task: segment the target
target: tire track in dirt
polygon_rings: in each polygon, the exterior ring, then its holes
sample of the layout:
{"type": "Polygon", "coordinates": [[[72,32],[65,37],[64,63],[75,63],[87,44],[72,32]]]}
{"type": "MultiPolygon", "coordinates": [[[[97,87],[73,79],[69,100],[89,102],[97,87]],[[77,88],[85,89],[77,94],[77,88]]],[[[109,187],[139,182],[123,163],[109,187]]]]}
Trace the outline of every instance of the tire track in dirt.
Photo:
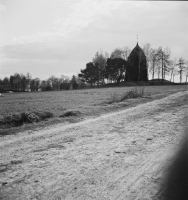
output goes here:
{"type": "Polygon", "coordinates": [[[75,124],[64,126],[60,125],[29,134],[26,132],[18,134],[18,136],[10,136],[4,137],[0,144],[0,168],[4,169],[0,174],[0,189],[1,199],[41,199],[103,199],[155,199],[159,199],[162,194],[159,188],[164,182],[164,175],[177,146],[180,142],[185,124],[185,113],[188,107],[186,103],[188,92],[179,92],[168,97],[115,113],[110,114],[75,124]]]}

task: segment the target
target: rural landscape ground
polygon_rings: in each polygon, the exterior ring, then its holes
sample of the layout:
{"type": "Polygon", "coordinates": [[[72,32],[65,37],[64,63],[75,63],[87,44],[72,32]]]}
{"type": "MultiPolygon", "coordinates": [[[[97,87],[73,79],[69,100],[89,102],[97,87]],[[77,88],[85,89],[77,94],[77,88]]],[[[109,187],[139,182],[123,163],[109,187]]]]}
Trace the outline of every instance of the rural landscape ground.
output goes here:
{"type": "Polygon", "coordinates": [[[174,93],[187,90],[188,85],[166,85],[161,86],[149,86],[139,87],[138,89],[144,90],[143,98],[126,99],[126,100],[120,102],[116,102],[116,97],[117,99],[129,91],[136,87],[120,87],[102,88],[94,89],[59,91],[40,92],[22,93],[3,93],[0,97],[0,122],[2,117],[10,116],[14,114],[19,114],[23,112],[41,112],[45,111],[53,113],[53,117],[46,120],[41,121],[37,123],[24,123],[20,126],[14,126],[4,125],[0,123],[0,135],[13,134],[21,131],[39,129],[47,126],[56,124],[61,123],[74,123],[80,121],[85,120],[89,118],[99,116],[106,113],[120,110],[128,108],[143,103],[157,99],[159,99],[174,93]],[[74,111],[78,114],[72,116],[66,117],[59,117],[70,111],[74,111]]]}
{"type": "Polygon", "coordinates": [[[172,160],[183,140],[184,131],[187,123],[188,99],[188,89],[186,85],[182,86],[153,86],[145,87],[145,93],[144,98],[129,99],[119,102],[110,102],[114,99],[114,95],[119,96],[131,88],[113,88],[56,92],[36,93],[20,94],[11,94],[0,99],[1,103],[1,116],[16,112],[20,112],[27,109],[47,109],[54,113],[54,118],[39,123],[10,128],[10,134],[3,134],[0,138],[0,199],[5,200],[23,200],[27,199],[38,200],[48,200],[73,199],[88,200],[92,199],[105,200],[109,199],[136,200],[156,200],[163,199],[164,195],[165,178],[172,160]],[[79,111],[80,115],[66,119],[58,117],[64,112],[69,109],[79,111]]]}

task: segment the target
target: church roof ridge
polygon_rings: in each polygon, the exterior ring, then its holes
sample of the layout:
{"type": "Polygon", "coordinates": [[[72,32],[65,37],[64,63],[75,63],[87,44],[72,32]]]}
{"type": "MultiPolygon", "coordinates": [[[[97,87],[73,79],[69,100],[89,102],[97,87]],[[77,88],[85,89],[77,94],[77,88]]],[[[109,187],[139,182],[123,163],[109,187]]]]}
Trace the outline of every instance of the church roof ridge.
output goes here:
{"type": "Polygon", "coordinates": [[[141,55],[144,56],[145,56],[145,54],[142,48],[138,45],[138,40],[136,45],[132,50],[129,56],[133,56],[134,54],[138,54],[138,52],[141,52],[141,55]]]}

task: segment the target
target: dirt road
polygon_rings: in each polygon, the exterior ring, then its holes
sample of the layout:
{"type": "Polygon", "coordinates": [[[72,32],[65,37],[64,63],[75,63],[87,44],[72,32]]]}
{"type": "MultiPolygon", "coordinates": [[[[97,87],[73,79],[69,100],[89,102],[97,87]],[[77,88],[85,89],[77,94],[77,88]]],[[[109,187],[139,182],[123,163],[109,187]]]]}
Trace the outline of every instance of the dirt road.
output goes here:
{"type": "Polygon", "coordinates": [[[162,99],[147,103],[115,113],[104,115],[97,118],[84,121],[76,124],[58,125],[37,131],[28,131],[14,135],[5,136],[0,138],[0,199],[5,200],[24,200],[28,199],[37,200],[55,200],[66,199],[82,200],[86,199],[111,200],[154,200],[161,199],[162,193],[161,187],[164,183],[164,176],[172,159],[173,154],[177,151],[178,145],[181,141],[186,119],[185,115],[188,109],[188,91],[174,94],[162,99]]]}

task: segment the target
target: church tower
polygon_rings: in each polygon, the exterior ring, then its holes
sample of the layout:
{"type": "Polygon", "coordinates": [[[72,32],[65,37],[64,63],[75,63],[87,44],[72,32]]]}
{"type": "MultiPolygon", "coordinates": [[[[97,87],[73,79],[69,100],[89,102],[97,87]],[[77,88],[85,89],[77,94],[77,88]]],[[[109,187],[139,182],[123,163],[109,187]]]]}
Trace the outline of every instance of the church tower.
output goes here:
{"type": "Polygon", "coordinates": [[[126,71],[125,80],[128,81],[148,81],[147,64],[146,57],[143,50],[140,47],[137,41],[137,44],[133,50],[131,52],[128,58],[128,66],[126,71]]]}

